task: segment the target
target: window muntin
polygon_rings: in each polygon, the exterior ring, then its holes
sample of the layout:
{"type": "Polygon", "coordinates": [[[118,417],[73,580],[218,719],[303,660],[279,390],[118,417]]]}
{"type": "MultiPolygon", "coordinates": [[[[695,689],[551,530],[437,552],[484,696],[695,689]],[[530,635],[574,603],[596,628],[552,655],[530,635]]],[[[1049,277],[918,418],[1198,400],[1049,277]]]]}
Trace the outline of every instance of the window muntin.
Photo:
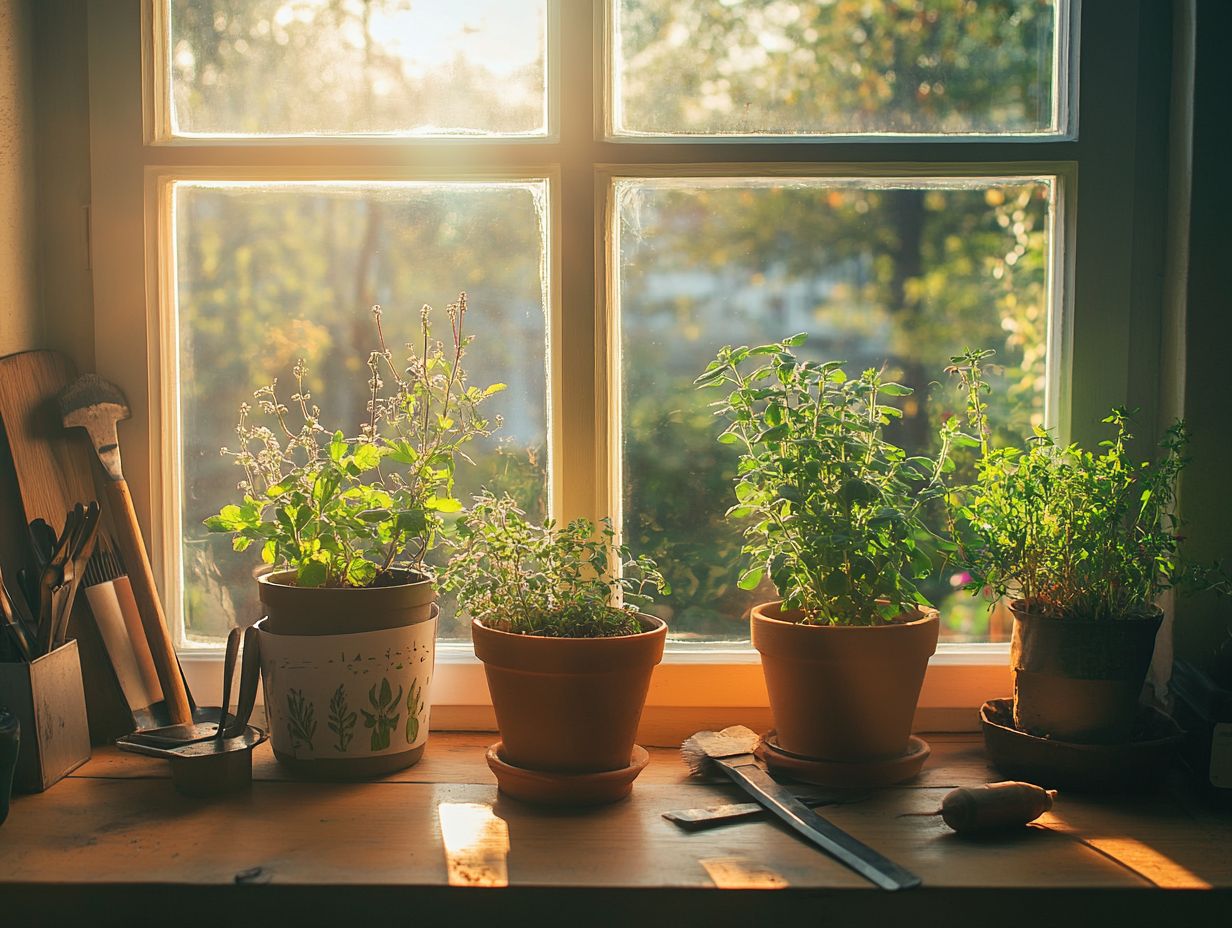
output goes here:
{"type": "MultiPolygon", "coordinates": [[[[742,569],[740,526],[726,521],[738,451],[715,441],[719,428],[709,406],[718,397],[691,385],[722,344],[757,344],[805,331],[810,337],[801,352],[817,360],[845,360],[851,373],[875,365],[916,390],[888,437],[914,452],[934,452],[940,421],[961,408],[961,399],[942,373],[951,356],[966,345],[997,348],[993,414],[1008,441],[1044,421],[1052,306],[1050,280],[1055,177],[909,178],[619,178],[613,189],[617,235],[613,245],[620,349],[621,529],[625,543],[660,562],[674,590],[658,607],[676,642],[747,640],[747,609],[776,595],[768,581],[751,593],[735,586],[742,569]]],[[[1004,628],[982,603],[959,589],[964,579],[953,569],[939,572],[924,591],[942,610],[945,641],[996,640],[1004,628]]]]}
{"type": "MultiPolygon", "coordinates": [[[[542,274],[552,292],[544,297],[542,306],[553,305],[565,332],[593,327],[601,336],[595,344],[596,355],[576,361],[571,357],[561,360],[562,345],[570,344],[568,335],[556,343],[557,355],[549,359],[556,378],[556,406],[550,416],[558,426],[553,439],[560,453],[554,455],[552,482],[558,494],[556,501],[566,501],[559,515],[566,517],[581,514],[597,517],[611,511],[619,520],[624,487],[621,483],[620,462],[607,457],[611,445],[622,443],[618,418],[596,417],[584,398],[589,391],[573,391],[577,376],[587,362],[602,369],[601,359],[611,348],[619,352],[620,342],[602,342],[604,331],[615,338],[618,329],[606,330],[601,323],[604,314],[614,315],[618,310],[616,304],[605,308],[601,294],[598,300],[582,299],[570,280],[578,280],[578,273],[567,271],[561,284],[560,268],[547,268],[542,274]],[[582,445],[593,442],[597,449],[598,467],[593,471],[588,464],[595,459],[587,452],[579,453],[582,445]],[[593,319],[582,324],[578,321],[593,313],[593,319]],[[588,499],[599,501],[592,510],[588,499]],[[602,500],[611,500],[609,507],[602,500]]],[[[259,143],[278,136],[222,132],[193,149],[199,161],[177,161],[203,165],[200,176],[218,176],[208,165],[232,164],[247,159],[261,165],[260,177],[279,178],[279,160],[286,162],[286,176],[304,176],[302,167],[292,168],[290,162],[333,167],[342,162],[341,176],[360,176],[374,179],[398,176],[415,176],[415,168],[405,169],[408,158],[413,165],[421,156],[435,166],[424,169],[427,174],[440,168],[440,160],[433,162],[434,137],[430,134],[405,136],[406,154],[387,155],[398,147],[364,143],[366,138],[382,133],[356,133],[346,146],[328,146],[329,137],[348,133],[336,130],[314,130],[293,147],[265,147],[259,143]],[[215,162],[213,154],[228,151],[215,162]]],[[[592,163],[591,149],[578,145],[543,145],[543,140],[510,135],[498,149],[501,164],[517,163],[530,172],[552,173],[558,165],[565,174],[577,176],[578,170],[636,176],[639,170],[631,165],[619,166],[623,146],[608,146],[604,152],[592,156],[607,161],[603,165],[592,163]]],[[[547,0],[548,19],[560,32],[560,38],[572,51],[573,66],[566,63],[567,55],[559,61],[543,61],[544,73],[552,72],[551,84],[544,80],[545,100],[555,100],[561,92],[558,77],[565,87],[590,83],[589,65],[584,69],[577,67],[579,38],[578,23],[591,21],[590,14],[579,16],[579,7],[561,0],[547,0]]],[[[736,142],[749,137],[735,134],[715,137],[705,146],[692,146],[687,157],[692,164],[665,167],[663,172],[685,178],[693,176],[697,162],[713,162],[702,173],[714,172],[731,155],[724,141],[736,142]]],[[[827,155],[823,145],[808,145],[808,141],[825,141],[825,137],[802,135],[781,140],[790,144],[763,147],[769,157],[764,166],[766,174],[775,174],[774,161],[824,161],[827,155]]],[[[578,215],[568,207],[552,216],[544,235],[551,235],[554,241],[585,242],[589,236],[608,237],[618,234],[617,225],[596,228],[571,226],[569,217],[578,215]]],[[[844,161],[872,164],[889,160],[888,153],[895,147],[882,145],[872,135],[844,152],[844,161]]],[[[1005,164],[1014,163],[1013,171],[1022,171],[1035,150],[1031,144],[1040,134],[1026,131],[1005,136],[1007,142],[1017,139],[1028,144],[1005,145],[1005,164]]],[[[450,164],[450,175],[481,175],[492,173],[477,155],[483,148],[475,145],[476,159],[464,158],[450,164]]],[[[995,162],[970,165],[968,172],[974,179],[999,177],[1004,166],[995,162]]],[[[1064,91],[1054,94],[1053,111],[1062,111],[1061,101],[1068,98],[1068,77],[1057,79],[1064,91]]],[[[146,146],[146,163],[155,167],[171,156],[161,156],[156,146],[146,146]]],[[[1054,38],[1053,63],[1061,71],[1061,55],[1054,50],[1069,40],[1064,28],[1054,38]]],[[[608,388],[619,385],[619,373],[608,367],[608,383],[596,384],[601,397],[608,388]]],[[[686,159],[669,144],[661,147],[665,164],[686,159]]],[[[922,155],[912,155],[913,160],[922,161],[943,157],[935,145],[931,150],[921,146],[922,155]]],[[[1066,0],[1056,0],[1057,16],[1065,23],[1069,22],[1069,6],[1066,0]]],[[[978,617],[957,632],[963,637],[972,637],[982,621],[978,617]]],[[[168,575],[173,585],[180,580],[179,565],[170,562],[168,575]]],[[[171,171],[178,177],[194,178],[197,168],[171,171]]],[[[461,143],[448,149],[463,152],[471,136],[463,134],[461,143]]],[[[601,7],[621,2],[613,0],[611,4],[594,4],[594,19],[602,19],[601,7]]],[[[574,106],[569,131],[576,134],[578,111],[574,106]]],[[[864,171],[858,163],[848,166],[853,179],[864,171]]],[[[982,617],[982,606],[962,597],[975,613],[982,617]]],[[[960,155],[956,163],[946,156],[950,172],[965,173],[953,167],[963,159],[960,155]]],[[[535,466],[543,469],[547,453],[535,457],[535,466]]],[[[1052,171],[1055,167],[1027,166],[1026,171],[1052,171]]],[[[1049,356],[1048,365],[1059,368],[1063,366],[1055,356],[1049,356]]],[[[178,508],[181,500],[176,496],[168,500],[170,508],[178,508]]],[[[150,0],[156,4],[175,4],[181,0],[150,0]]],[[[762,170],[759,165],[748,165],[741,172],[762,170]]],[[[766,331],[766,339],[789,334],[766,331]]],[[[572,354],[576,354],[580,344],[574,337],[572,354]]],[[[163,98],[163,110],[172,109],[167,98],[163,98]]],[[[632,155],[631,161],[645,160],[645,155],[632,155]]],[[[722,0],[706,0],[713,4],[728,5],[722,0]]],[[[185,133],[185,141],[191,145],[194,137],[185,133]]],[[[660,140],[671,142],[674,136],[664,135],[660,140]]],[[[1049,389],[1055,391],[1055,378],[1049,381],[1049,389]]],[[[540,475],[539,486],[544,486],[547,477],[540,475]]],[[[601,205],[595,211],[595,217],[603,215],[601,205]]],[[[616,55],[608,54],[609,63],[615,63],[616,55]]],[[[608,9],[609,16],[615,18],[616,10],[608,9]]],[[[455,259],[452,255],[442,258],[442,262],[455,259]]],[[[163,22],[169,20],[164,6],[163,22]]],[[[1050,268],[1049,273],[1056,276],[1057,268],[1050,268]]],[[[555,104],[545,102],[545,111],[555,104]]],[[[329,176],[328,167],[319,176],[329,176]]],[[[1055,125],[1065,126],[1063,117],[1055,125]]],[[[448,635],[452,630],[446,627],[441,630],[448,635]]],[[[575,249],[572,260],[580,258],[575,249]]],[[[176,547],[174,535],[170,547],[176,547]]],[[[223,171],[221,176],[234,176],[223,171]]],[[[870,175],[878,172],[870,167],[870,175]]]]}
{"type": "Polygon", "coordinates": [[[820,0],[613,0],[611,7],[610,129],[616,137],[1046,136],[1065,133],[1067,0],[820,0]]]}
{"type": "MultiPolygon", "coordinates": [[[[548,451],[546,235],[547,180],[516,182],[178,182],[173,187],[178,392],[175,425],[179,457],[180,600],[186,639],[195,644],[217,642],[233,624],[247,624],[260,613],[252,574],[260,564],[255,547],[241,555],[232,551],[227,537],[207,534],[201,521],[234,497],[240,470],[218,450],[233,443],[239,404],[252,401],[252,391],[277,376],[285,401],[292,391],[291,367],[302,357],[309,367],[308,385],[326,423],[357,434],[365,405],[366,359],[376,340],[369,307],[381,304],[388,343],[395,350],[417,334],[422,303],[434,305],[437,338],[446,324],[443,309],[464,288],[470,297],[465,332],[477,335],[464,361],[472,383],[507,383],[508,389],[489,400],[488,411],[504,420],[496,435],[470,449],[477,466],[458,463],[458,491],[463,500],[482,486],[512,492],[532,513],[547,514],[548,451]]],[[[440,635],[469,637],[450,609],[443,611],[440,635]]]]}
{"type": "Polygon", "coordinates": [[[547,0],[294,0],[167,0],[166,74],[171,135],[181,137],[382,136],[432,138],[547,136],[547,0]]]}

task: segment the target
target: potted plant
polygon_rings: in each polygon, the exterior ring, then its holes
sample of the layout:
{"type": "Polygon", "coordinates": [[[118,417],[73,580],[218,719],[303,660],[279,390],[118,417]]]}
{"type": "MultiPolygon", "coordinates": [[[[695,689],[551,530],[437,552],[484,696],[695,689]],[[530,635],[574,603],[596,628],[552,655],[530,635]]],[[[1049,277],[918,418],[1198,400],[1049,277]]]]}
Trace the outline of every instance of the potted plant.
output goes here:
{"type": "Polygon", "coordinates": [[[504,387],[499,383],[482,390],[467,384],[462,362],[470,337],[463,334],[466,295],[446,310],[452,334],[448,345],[431,337],[430,307],[422,307],[418,342],[408,346],[405,366],[399,369],[384,339],[380,307],[373,307],[379,347],[367,358],[367,411],[356,436],[325,428],[306,385],[303,361],[294,368],[295,390],[286,406],[273,383],[256,391],[255,399],[266,424],[257,424],[248,403],[241,407],[236,450],[222,449],[244,470],[240,503],[227,505],[205,523],[211,531],[231,534],[237,552],[257,544],[270,571],[258,579],[265,616],[259,623],[265,701],[276,757],[295,770],[320,778],[370,777],[408,766],[420,759],[427,739],[436,619],[436,585],[424,557],[437,542],[449,516],[462,508],[453,495],[455,461],[468,443],[496,425],[480,411],[484,400],[504,387]]]}
{"type": "Polygon", "coordinates": [[[1139,701],[1162,617],[1156,598],[1186,576],[1197,579],[1201,573],[1178,566],[1179,536],[1172,508],[1188,435],[1179,421],[1165,431],[1154,460],[1140,460],[1131,453],[1130,415],[1119,407],[1103,420],[1111,432],[1098,451],[1057,443],[1051,433],[1038,426],[1023,447],[992,447],[985,395],[989,389],[984,372],[991,350],[970,350],[954,358],[949,371],[959,377],[965,396],[971,434],[963,440],[979,448],[974,480],[953,490],[950,509],[960,565],[970,576],[969,589],[988,594],[995,602],[1007,596],[1014,618],[1010,661],[1014,677],[1013,724],[1019,731],[1070,743],[1120,743],[1129,740],[1140,716],[1139,701]]]}
{"type": "Polygon", "coordinates": [[[932,572],[924,510],[943,492],[940,476],[952,429],[943,433],[943,446],[937,460],[911,455],[887,440],[883,430],[902,413],[883,399],[910,395],[909,387],[886,381],[873,369],[849,379],[839,363],[801,360],[793,350],[806,340],[800,335],[760,347],[724,347],[696,382],[699,387],[726,389],[726,397],[711,405],[728,423],[717,440],[740,447],[741,454],[735,482],[736,503],[726,515],[743,522],[748,567],[738,584],[752,590],[768,575],[782,599],[752,609],[752,642],[760,653],[779,747],[791,755],[849,763],[888,761],[907,752],[913,716],[926,668],[938,640],[938,615],[920,592],[918,582],[932,572]]]}
{"type": "Polygon", "coordinates": [[[502,740],[501,761],[524,770],[562,774],[590,774],[630,769],[635,737],[653,669],[662,657],[667,628],[662,620],[638,612],[637,606],[651,601],[650,590],[666,591],[666,584],[652,560],[632,557],[626,547],[617,546],[610,522],[605,520],[597,534],[594,524],[581,518],[564,525],[531,522],[509,496],[479,495],[457,527],[444,585],[456,592],[460,609],[471,618],[475,653],[483,663],[502,740]]]}

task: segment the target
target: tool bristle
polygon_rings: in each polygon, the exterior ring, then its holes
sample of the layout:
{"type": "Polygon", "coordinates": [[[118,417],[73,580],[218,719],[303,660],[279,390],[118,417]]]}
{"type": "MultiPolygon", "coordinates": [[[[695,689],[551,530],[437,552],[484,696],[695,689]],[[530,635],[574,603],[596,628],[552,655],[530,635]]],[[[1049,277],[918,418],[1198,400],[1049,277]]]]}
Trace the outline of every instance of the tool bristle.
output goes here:
{"type": "Polygon", "coordinates": [[[61,392],[58,397],[59,408],[62,418],[82,409],[103,404],[112,404],[123,408],[123,417],[129,416],[129,410],[125,396],[117,386],[95,374],[89,373],[81,376],[61,392]]]}
{"type": "Polygon", "coordinates": [[[757,733],[744,726],[732,726],[721,731],[702,731],[695,734],[685,741],[681,747],[682,758],[694,776],[704,776],[711,772],[709,768],[711,759],[719,759],[752,753],[759,740],[757,733]]]}

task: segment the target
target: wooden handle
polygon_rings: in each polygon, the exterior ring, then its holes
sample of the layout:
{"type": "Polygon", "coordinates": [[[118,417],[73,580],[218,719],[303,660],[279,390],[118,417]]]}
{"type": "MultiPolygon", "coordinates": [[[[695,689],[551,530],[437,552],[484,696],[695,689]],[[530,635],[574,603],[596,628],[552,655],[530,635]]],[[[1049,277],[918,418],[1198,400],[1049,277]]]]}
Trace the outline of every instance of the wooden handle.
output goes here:
{"type": "Polygon", "coordinates": [[[107,491],[116,523],[117,543],[126,566],[146,640],[149,646],[168,711],[173,725],[193,722],[191,709],[159,597],[127,483],[122,480],[107,482],[107,491]]]}

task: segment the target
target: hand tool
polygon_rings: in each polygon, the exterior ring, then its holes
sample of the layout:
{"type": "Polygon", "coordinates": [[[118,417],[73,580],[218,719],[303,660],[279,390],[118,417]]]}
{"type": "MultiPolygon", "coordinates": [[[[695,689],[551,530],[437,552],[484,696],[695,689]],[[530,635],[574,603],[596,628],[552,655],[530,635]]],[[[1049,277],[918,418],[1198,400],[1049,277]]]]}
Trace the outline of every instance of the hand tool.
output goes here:
{"type": "Polygon", "coordinates": [[[747,727],[733,726],[719,732],[705,731],[696,733],[682,744],[682,756],[694,776],[709,774],[717,768],[745,790],[755,800],[801,835],[838,861],[883,889],[894,890],[913,888],[921,884],[920,878],[884,857],[799,802],[789,790],[772,779],[752,754],[760,737],[747,727]]]}
{"type": "Polygon", "coordinates": [[[65,428],[85,428],[106,475],[106,491],[116,523],[118,544],[128,569],[146,638],[149,643],[158,677],[172,722],[178,724],[191,724],[193,720],[189,700],[180,671],[129,489],[123,475],[116,424],[131,414],[123,395],[116,386],[93,374],[86,374],[68,386],[59,396],[60,411],[65,428]]]}
{"type": "MultiPolygon", "coordinates": [[[[744,821],[763,819],[770,814],[761,804],[754,802],[742,802],[664,812],[662,816],[684,830],[689,831],[699,831],[744,821]]],[[[831,793],[816,795],[795,795],[796,799],[809,808],[831,805],[841,805],[857,802],[867,797],[868,793],[848,790],[841,793],[831,793]]]]}
{"type": "Polygon", "coordinates": [[[22,602],[11,597],[4,583],[2,570],[0,573],[0,619],[3,623],[10,640],[23,660],[30,661],[34,656],[34,643],[32,635],[23,619],[21,610],[22,602]]]}
{"type": "MultiPolygon", "coordinates": [[[[122,568],[104,537],[99,542],[86,567],[83,579],[86,596],[108,656],[128,707],[132,710],[145,709],[161,699],[152,662],[148,672],[154,689],[147,687],[136,654],[136,642],[130,638],[116,588],[116,579],[122,575],[122,568]]],[[[140,624],[134,613],[139,642],[144,645],[144,638],[140,633],[140,624]]]]}
{"type": "Polygon", "coordinates": [[[72,550],[65,564],[62,584],[68,587],[58,611],[53,632],[52,649],[63,644],[67,637],[69,621],[78,590],[96,543],[100,512],[100,508],[97,501],[91,501],[85,512],[72,550]]]}
{"type": "Polygon", "coordinates": [[[84,516],[84,506],[78,505],[66,515],[63,529],[55,544],[49,560],[41,570],[39,584],[38,636],[37,647],[39,654],[46,654],[51,652],[57,617],[56,608],[64,579],[64,568],[79,533],[84,516]]]}

